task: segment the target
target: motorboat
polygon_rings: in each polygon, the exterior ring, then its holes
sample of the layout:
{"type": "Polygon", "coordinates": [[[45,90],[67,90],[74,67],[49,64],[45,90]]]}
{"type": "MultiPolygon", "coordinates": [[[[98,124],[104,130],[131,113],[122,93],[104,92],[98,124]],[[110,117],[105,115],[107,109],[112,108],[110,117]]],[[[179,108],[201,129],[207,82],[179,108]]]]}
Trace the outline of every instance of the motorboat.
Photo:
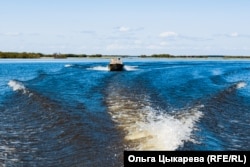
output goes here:
{"type": "Polygon", "coordinates": [[[109,65],[108,66],[109,70],[112,71],[122,71],[123,69],[124,64],[123,63],[121,59],[119,58],[112,58],[110,61],[109,65]]]}

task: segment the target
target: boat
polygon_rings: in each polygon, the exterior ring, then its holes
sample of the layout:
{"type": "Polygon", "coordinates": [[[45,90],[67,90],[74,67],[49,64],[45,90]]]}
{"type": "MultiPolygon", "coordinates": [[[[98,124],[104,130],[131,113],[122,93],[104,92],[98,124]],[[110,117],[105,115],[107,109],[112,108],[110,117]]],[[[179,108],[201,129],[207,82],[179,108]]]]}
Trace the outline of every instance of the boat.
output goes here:
{"type": "Polygon", "coordinates": [[[120,58],[113,58],[110,60],[110,64],[108,66],[109,70],[112,71],[122,71],[123,69],[124,64],[123,63],[120,58]]]}

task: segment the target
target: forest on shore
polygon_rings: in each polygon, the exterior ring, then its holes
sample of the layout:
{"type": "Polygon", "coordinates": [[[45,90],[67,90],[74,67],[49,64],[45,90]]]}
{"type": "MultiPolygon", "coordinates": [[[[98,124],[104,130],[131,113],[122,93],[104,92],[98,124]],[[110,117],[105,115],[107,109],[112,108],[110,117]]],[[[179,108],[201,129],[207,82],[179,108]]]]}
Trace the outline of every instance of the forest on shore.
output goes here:
{"type": "Polygon", "coordinates": [[[89,55],[85,54],[63,54],[59,53],[47,54],[40,53],[26,52],[1,52],[0,50],[0,58],[43,58],[88,58],[115,57],[131,57],[150,58],[193,58],[240,58],[249,59],[250,57],[250,56],[246,56],[222,55],[180,55],[162,54],[142,55],[138,56],[122,55],[111,55],[93,54],[89,55]]]}

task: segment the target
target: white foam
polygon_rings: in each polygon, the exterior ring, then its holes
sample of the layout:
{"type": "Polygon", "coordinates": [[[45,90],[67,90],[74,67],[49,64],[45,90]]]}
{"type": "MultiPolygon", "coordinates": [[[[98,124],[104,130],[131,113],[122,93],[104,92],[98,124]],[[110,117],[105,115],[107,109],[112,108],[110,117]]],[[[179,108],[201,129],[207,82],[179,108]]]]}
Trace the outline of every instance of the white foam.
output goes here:
{"type": "Polygon", "coordinates": [[[248,84],[245,82],[239,82],[238,84],[237,82],[236,88],[239,89],[243,88],[248,84]]]}
{"type": "Polygon", "coordinates": [[[20,82],[14,80],[10,80],[8,83],[8,84],[13,90],[14,91],[22,91],[24,93],[28,92],[27,91],[24,85],[20,82]]]}
{"type": "Polygon", "coordinates": [[[108,66],[96,66],[94,67],[88,68],[88,70],[92,70],[101,71],[109,71],[108,66]]]}
{"type": "MultiPolygon", "coordinates": [[[[109,70],[108,66],[94,66],[96,67],[87,68],[88,70],[103,71],[109,71],[109,70]]],[[[124,70],[127,71],[133,71],[138,70],[137,67],[138,66],[130,66],[124,65],[124,70]]]]}
{"type": "Polygon", "coordinates": [[[222,73],[221,69],[215,69],[212,71],[213,75],[218,76],[216,75],[221,75],[222,73]]]}
{"type": "Polygon", "coordinates": [[[125,65],[124,68],[126,71],[133,71],[138,70],[137,67],[138,66],[131,66],[125,65]]]}
{"type": "Polygon", "coordinates": [[[69,68],[67,67],[72,67],[74,65],[70,64],[67,64],[63,67],[69,68]]]}
{"type": "MultiPolygon", "coordinates": [[[[135,137],[138,137],[144,140],[138,144],[137,149],[140,150],[175,150],[183,145],[185,141],[192,141],[191,136],[195,126],[195,122],[201,117],[202,113],[194,109],[194,114],[187,114],[176,118],[173,116],[165,114],[156,115],[154,111],[152,110],[147,113],[146,118],[147,121],[143,121],[137,122],[136,127],[131,128],[125,139],[139,139],[135,137]]],[[[185,111],[188,112],[190,111],[185,111]]]]}
{"type": "Polygon", "coordinates": [[[195,130],[195,125],[197,121],[202,117],[202,112],[198,110],[204,106],[197,106],[193,108],[180,111],[180,115],[176,116],[165,113],[162,111],[157,111],[151,107],[150,102],[144,102],[148,100],[146,100],[142,103],[137,101],[129,100],[125,100],[118,96],[109,96],[107,105],[108,103],[109,110],[113,120],[117,123],[118,128],[122,130],[125,134],[124,138],[127,143],[128,147],[130,147],[126,149],[147,150],[175,150],[183,145],[185,141],[196,142],[192,138],[193,131],[195,130]]]}

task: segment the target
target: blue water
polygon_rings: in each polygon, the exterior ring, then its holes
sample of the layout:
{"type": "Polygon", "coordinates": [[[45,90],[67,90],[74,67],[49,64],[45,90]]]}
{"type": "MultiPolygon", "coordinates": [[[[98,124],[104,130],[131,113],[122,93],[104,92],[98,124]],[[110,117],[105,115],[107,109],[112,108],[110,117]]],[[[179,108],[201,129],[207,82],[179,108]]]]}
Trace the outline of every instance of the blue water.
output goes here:
{"type": "Polygon", "coordinates": [[[135,59],[124,59],[125,71],[121,72],[111,72],[107,70],[108,59],[74,59],[52,60],[0,60],[0,166],[123,166],[123,150],[250,150],[250,61],[229,60],[161,59],[135,59]]]}

